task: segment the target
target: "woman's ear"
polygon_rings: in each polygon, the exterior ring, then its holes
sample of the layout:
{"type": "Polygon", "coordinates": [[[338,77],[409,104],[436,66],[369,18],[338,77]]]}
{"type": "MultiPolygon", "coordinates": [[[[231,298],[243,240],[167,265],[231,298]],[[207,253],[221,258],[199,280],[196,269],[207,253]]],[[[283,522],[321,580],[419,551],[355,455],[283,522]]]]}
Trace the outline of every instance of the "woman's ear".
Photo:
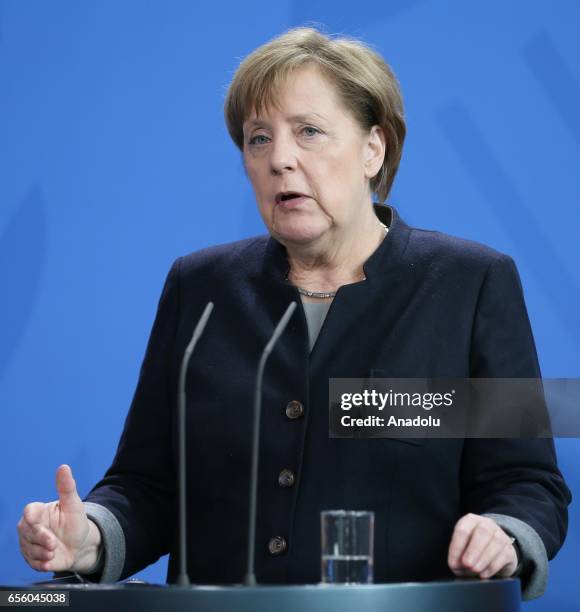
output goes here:
{"type": "Polygon", "coordinates": [[[371,179],[378,174],[383,163],[386,151],[386,141],[383,129],[379,125],[374,125],[369,132],[365,146],[365,177],[371,179]]]}

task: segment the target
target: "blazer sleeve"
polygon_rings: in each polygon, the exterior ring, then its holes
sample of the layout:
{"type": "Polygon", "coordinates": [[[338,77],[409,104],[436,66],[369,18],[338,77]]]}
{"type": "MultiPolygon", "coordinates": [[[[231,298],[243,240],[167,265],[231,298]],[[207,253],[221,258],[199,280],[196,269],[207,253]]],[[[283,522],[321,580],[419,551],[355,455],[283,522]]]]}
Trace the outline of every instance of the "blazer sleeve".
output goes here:
{"type": "MultiPolygon", "coordinates": [[[[464,511],[479,514],[496,514],[518,519],[533,528],[541,539],[549,559],[553,558],[563,543],[567,530],[567,507],[571,500],[571,495],[558,468],[553,440],[533,438],[525,439],[506,438],[502,439],[469,439],[465,441],[462,468],[462,484],[464,511]]],[[[537,378],[541,375],[519,275],[512,259],[501,254],[490,264],[481,288],[473,323],[470,362],[471,376],[475,378],[537,378]]]]}
{"type": "Polygon", "coordinates": [[[171,367],[179,310],[179,260],[176,260],[168,275],[160,299],[134,396],[114,460],[104,477],[90,492],[85,500],[105,507],[114,515],[121,527],[125,541],[125,554],[120,579],[124,579],[150,564],[169,551],[172,533],[171,528],[175,521],[174,513],[176,476],[171,450],[175,389],[171,367]]]}

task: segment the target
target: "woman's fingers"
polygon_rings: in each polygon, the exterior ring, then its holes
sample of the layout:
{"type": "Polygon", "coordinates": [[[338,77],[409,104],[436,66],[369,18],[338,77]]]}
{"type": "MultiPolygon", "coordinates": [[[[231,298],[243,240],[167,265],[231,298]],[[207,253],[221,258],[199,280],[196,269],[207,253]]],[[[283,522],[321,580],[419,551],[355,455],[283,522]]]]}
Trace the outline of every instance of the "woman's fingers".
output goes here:
{"type": "Polygon", "coordinates": [[[22,517],[17,526],[20,547],[23,557],[32,568],[41,571],[53,571],[58,541],[54,533],[43,523],[48,521],[47,505],[39,502],[33,502],[24,508],[22,517]]]}
{"type": "Polygon", "coordinates": [[[34,529],[29,529],[20,533],[20,549],[25,560],[32,568],[44,572],[65,570],[69,568],[71,563],[66,549],[52,533],[47,533],[46,529],[37,525],[34,529]]]}
{"type": "Polygon", "coordinates": [[[49,533],[45,527],[37,524],[31,527],[23,519],[19,525],[19,542],[21,551],[25,559],[30,566],[41,571],[50,571],[50,567],[46,565],[54,559],[56,552],[56,540],[53,534],[49,533]]]}
{"type": "Polygon", "coordinates": [[[517,565],[517,556],[508,535],[492,519],[473,514],[467,514],[458,521],[455,527],[449,547],[448,560],[449,567],[456,575],[463,576],[473,573],[483,578],[488,578],[501,571],[504,576],[512,575],[517,565]]]}
{"type": "Polygon", "coordinates": [[[510,542],[499,549],[498,553],[492,559],[489,564],[480,571],[479,574],[481,578],[489,578],[496,575],[503,576],[511,576],[514,572],[517,565],[517,556],[510,542]]]}
{"type": "Polygon", "coordinates": [[[33,561],[48,561],[53,559],[55,555],[54,551],[39,545],[28,543],[30,542],[24,542],[21,546],[21,550],[27,559],[33,561]]]}
{"type": "Polygon", "coordinates": [[[41,502],[33,502],[28,504],[24,507],[23,514],[23,520],[31,526],[36,524],[42,522],[45,517],[45,508],[46,504],[41,502]]]}
{"type": "Polygon", "coordinates": [[[31,544],[42,546],[53,551],[56,548],[57,542],[56,536],[48,529],[41,525],[37,524],[31,527],[27,526],[20,531],[21,538],[31,544]]]}
{"type": "Polygon", "coordinates": [[[448,564],[451,570],[463,573],[466,567],[462,561],[470,542],[473,531],[476,525],[476,515],[471,514],[467,514],[460,519],[456,524],[454,529],[449,547],[448,556],[448,564]]]}
{"type": "Polygon", "coordinates": [[[490,546],[492,546],[494,534],[493,530],[488,524],[477,522],[472,526],[471,536],[464,552],[460,559],[461,565],[473,571],[477,572],[481,564],[487,565],[491,559],[489,558],[490,550],[490,546]]]}
{"type": "Polygon", "coordinates": [[[480,550],[479,555],[475,552],[468,562],[472,570],[479,574],[489,566],[506,545],[509,541],[499,527],[494,528],[478,526],[476,531],[484,531],[489,536],[483,548],[480,550]]]}
{"type": "Polygon", "coordinates": [[[55,571],[51,566],[51,561],[47,561],[35,560],[26,559],[29,565],[34,569],[38,571],[44,572],[55,571]]]}

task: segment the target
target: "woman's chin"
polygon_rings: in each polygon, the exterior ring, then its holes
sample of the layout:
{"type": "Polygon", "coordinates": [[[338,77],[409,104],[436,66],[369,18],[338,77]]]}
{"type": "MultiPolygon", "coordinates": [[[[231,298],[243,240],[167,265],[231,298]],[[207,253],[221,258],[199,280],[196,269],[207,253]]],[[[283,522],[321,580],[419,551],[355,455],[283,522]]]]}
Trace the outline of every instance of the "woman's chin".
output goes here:
{"type": "Polygon", "coordinates": [[[276,228],[276,230],[272,232],[276,239],[286,245],[306,246],[316,241],[323,236],[327,229],[308,227],[283,227],[281,228],[276,228]]]}

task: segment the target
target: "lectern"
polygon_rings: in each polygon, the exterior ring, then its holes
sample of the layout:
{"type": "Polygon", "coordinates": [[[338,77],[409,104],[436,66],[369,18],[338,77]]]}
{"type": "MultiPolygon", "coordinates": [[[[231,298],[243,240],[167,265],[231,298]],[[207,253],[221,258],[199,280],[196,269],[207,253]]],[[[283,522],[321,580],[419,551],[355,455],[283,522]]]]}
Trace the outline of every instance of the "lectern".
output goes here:
{"type": "Polygon", "coordinates": [[[297,585],[245,587],[241,586],[213,586],[195,585],[185,588],[167,585],[121,584],[64,584],[38,585],[23,587],[0,587],[0,591],[69,591],[69,609],[87,612],[168,612],[281,612],[520,612],[520,582],[513,579],[483,580],[454,580],[441,582],[356,585],[297,585]]]}

